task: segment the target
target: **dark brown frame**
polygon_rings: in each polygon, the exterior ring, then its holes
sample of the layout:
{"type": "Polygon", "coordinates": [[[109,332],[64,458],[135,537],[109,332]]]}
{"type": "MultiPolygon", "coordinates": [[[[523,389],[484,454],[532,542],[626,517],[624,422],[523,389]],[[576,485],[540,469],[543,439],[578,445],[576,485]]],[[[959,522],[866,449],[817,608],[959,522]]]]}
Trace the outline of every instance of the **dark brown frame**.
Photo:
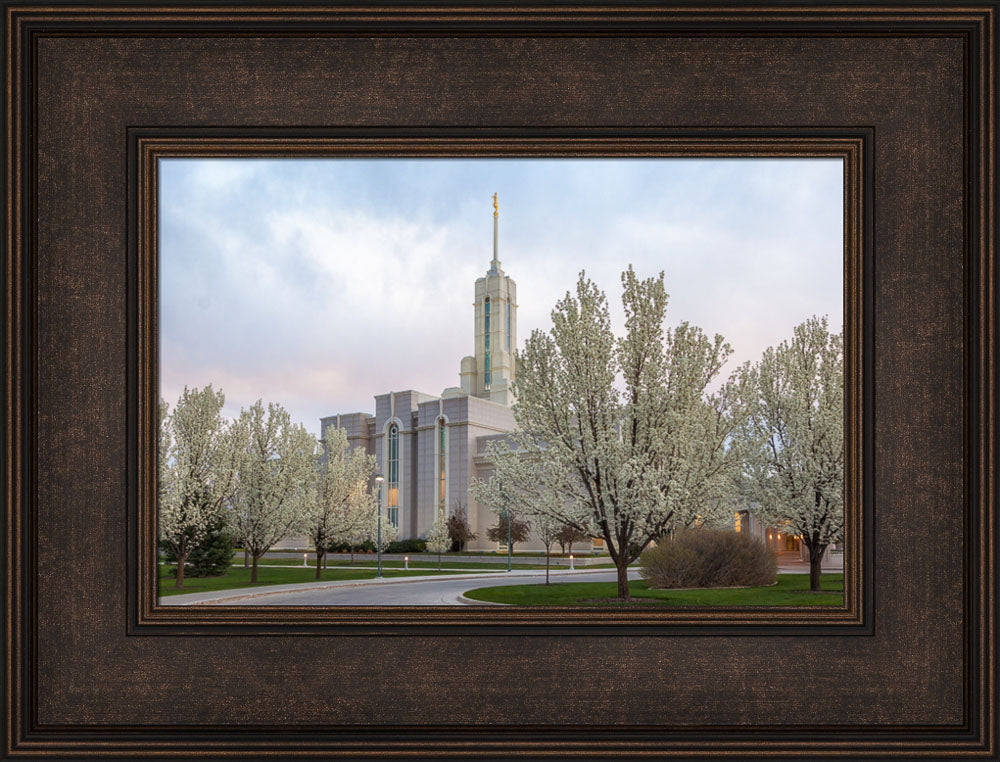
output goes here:
{"type": "Polygon", "coordinates": [[[996,5],[742,6],[376,6],[38,6],[11,2],[4,13],[6,143],[4,441],[4,750],[9,756],[459,756],[996,757],[995,252],[996,5]],[[141,561],[149,552],[152,291],[149,159],[159,150],[218,152],[228,142],[278,155],[334,150],[385,155],[611,154],[800,153],[803,145],[845,151],[848,314],[853,399],[848,430],[857,433],[847,492],[866,523],[845,610],[823,613],[714,611],[656,619],[637,614],[514,612],[457,618],[454,613],[286,611],[167,611],[153,604],[141,561]],[[780,682],[755,657],[781,666],[816,663],[821,693],[780,682]],[[563,671],[595,657],[597,673],[565,696],[551,686],[563,671]],[[300,682],[287,674],[335,657],[306,695],[286,696],[300,682]],[[961,537],[960,549],[918,556],[911,551],[938,531],[961,537]],[[312,78],[340,91],[317,110],[312,78]],[[472,43],[486,70],[465,69],[472,43]],[[271,689],[282,689],[283,703],[256,704],[271,689]],[[444,688],[421,677],[444,672],[452,679],[444,688]]]}

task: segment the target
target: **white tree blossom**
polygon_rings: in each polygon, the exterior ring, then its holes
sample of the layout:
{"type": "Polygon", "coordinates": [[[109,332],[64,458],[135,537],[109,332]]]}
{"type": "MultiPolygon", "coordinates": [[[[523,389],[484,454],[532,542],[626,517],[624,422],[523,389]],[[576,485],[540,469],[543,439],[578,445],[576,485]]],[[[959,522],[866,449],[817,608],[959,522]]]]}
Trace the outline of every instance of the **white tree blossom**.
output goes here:
{"type": "Polygon", "coordinates": [[[160,426],[159,442],[158,529],[160,539],[168,544],[177,560],[176,587],[183,586],[184,564],[211,526],[223,517],[225,505],[234,492],[240,457],[237,432],[221,415],[225,395],[208,385],[202,390],[184,388],[172,414],[168,415],[168,404],[161,400],[159,408],[160,426]]]}
{"type": "Polygon", "coordinates": [[[346,544],[351,549],[351,562],[353,565],[355,549],[359,546],[370,543],[383,552],[397,538],[397,529],[387,519],[380,505],[378,493],[365,489],[358,489],[344,508],[343,514],[337,520],[335,533],[330,544],[346,544]]]}
{"type": "Polygon", "coordinates": [[[829,334],[826,318],[812,318],[795,328],[791,340],[766,350],[759,362],[742,367],[742,385],[747,415],[735,441],[744,465],[739,479],[746,501],[762,520],[774,526],[785,526],[798,535],[810,552],[810,588],[819,590],[821,559],[829,544],[843,540],[844,516],[844,383],[842,334],[829,334]]]}
{"type": "Polygon", "coordinates": [[[252,558],[251,582],[256,582],[258,559],[277,542],[302,526],[304,509],[312,499],[314,464],[317,453],[316,439],[301,425],[293,425],[289,415],[280,405],[269,403],[266,410],[259,399],[252,407],[242,410],[236,424],[241,435],[242,453],[239,475],[229,517],[234,536],[240,540],[252,558]]]}
{"type": "Polygon", "coordinates": [[[388,545],[396,540],[398,535],[398,530],[384,515],[382,516],[380,533],[378,527],[378,517],[381,512],[381,508],[377,501],[373,505],[374,510],[369,511],[367,515],[371,517],[369,521],[369,534],[368,539],[379,547],[382,552],[385,552],[388,545]]]}
{"type": "Polygon", "coordinates": [[[377,507],[367,486],[375,472],[375,457],[365,453],[363,449],[350,447],[345,430],[332,426],[327,428],[323,442],[328,457],[324,465],[318,458],[316,462],[315,486],[303,508],[302,525],[316,549],[316,578],[320,577],[324,558],[330,546],[354,541],[358,537],[367,537],[377,507]]]}
{"type": "Polygon", "coordinates": [[[443,515],[438,513],[433,524],[426,537],[426,543],[427,551],[438,555],[438,570],[441,570],[441,554],[449,550],[452,543],[448,530],[446,521],[443,515]]]}
{"type": "MultiPolygon", "coordinates": [[[[503,465],[487,480],[475,479],[469,491],[477,501],[501,517],[509,513],[529,519],[531,530],[544,546],[546,555],[546,584],[549,584],[550,551],[558,533],[566,524],[564,515],[579,515],[579,511],[567,504],[571,491],[565,483],[564,473],[555,463],[513,451],[507,442],[488,443],[488,453],[495,463],[503,465]]],[[[588,532],[595,535],[598,530],[592,525],[588,532]]]]}
{"type": "Polygon", "coordinates": [[[664,328],[667,299],[663,276],[639,281],[631,267],[622,275],[625,334],[617,341],[612,333],[605,294],[581,272],[575,296],[568,293],[553,309],[551,332],[533,331],[520,354],[513,411],[517,426],[508,443],[491,443],[487,450],[495,465],[494,477],[510,497],[520,494],[530,516],[546,515],[603,539],[618,570],[618,594],[628,599],[627,568],[648,544],[671,527],[726,513],[733,463],[726,446],[740,413],[733,382],[726,382],[714,394],[707,391],[731,352],[720,335],[710,339],[701,330],[684,322],[670,331],[664,328]],[[532,499],[541,481],[563,498],[554,502],[532,499]]]}

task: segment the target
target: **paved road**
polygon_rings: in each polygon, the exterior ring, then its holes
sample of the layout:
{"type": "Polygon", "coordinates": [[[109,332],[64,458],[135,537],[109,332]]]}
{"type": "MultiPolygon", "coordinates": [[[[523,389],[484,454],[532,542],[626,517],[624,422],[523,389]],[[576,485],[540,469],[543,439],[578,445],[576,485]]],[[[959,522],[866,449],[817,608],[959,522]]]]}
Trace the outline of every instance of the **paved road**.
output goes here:
{"type": "MultiPolygon", "coordinates": [[[[259,606],[274,605],[290,606],[387,605],[471,605],[459,598],[463,592],[482,587],[528,584],[543,584],[545,580],[544,572],[536,574],[498,574],[494,577],[444,577],[404,582],[391,579],[384,581],[261,595],[234,600],[220,599],[204,603],[259,606]]],[[[584,571],[553,573],[552,582],[586,582],[613,581],[617,578],[614,570],[596,572],[584,571]]],[[[632,571],[629,578],[638,578],[638,572],[632,571]]],[[[167,598],[162,602],[167,603],[171,600],[167,598]]]]}

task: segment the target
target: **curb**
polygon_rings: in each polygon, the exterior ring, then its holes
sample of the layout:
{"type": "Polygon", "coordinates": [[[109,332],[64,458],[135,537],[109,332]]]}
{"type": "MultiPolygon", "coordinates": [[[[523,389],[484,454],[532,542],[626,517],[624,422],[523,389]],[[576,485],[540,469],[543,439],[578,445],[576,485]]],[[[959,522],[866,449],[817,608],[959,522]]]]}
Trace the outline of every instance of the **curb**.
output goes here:
{"type": "Polygon", "coordinates": [[[514,604],[507,604],[496,602],[475,600],[467,597],[461,593],[457,596],[457,600],[464,605],[483,606],[508,606],[514,604]]]}

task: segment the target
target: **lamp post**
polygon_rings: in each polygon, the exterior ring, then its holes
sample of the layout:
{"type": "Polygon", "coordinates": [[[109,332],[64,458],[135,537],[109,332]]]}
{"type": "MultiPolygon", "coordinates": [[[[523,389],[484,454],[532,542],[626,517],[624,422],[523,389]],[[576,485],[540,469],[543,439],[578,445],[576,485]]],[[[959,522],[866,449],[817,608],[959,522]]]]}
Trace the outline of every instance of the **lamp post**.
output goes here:
{"type": "Polygon", "coordinates": [[[382,578],[381,557],[381,500],[382,484],[384,481],[384,476],[380,473],[375,475],[374,480],[378,488],[377,511],[377,569],[376,578],[382,578]]]}
{"type": "Polygon", "coordinates": [[[500,491],[504,505],[504,513],[507,525],[507,573],[511,572],[512,561],[511,524],[511,519],[509,505],[509,500],[505,492],[503,492],[502,487],[500,491]]]}
{"type": "Polygon", "coordinates": [[[506,510],[507,516],[507,573],[511,572],[512,558],[511,528],[511,521],[509,505],[506,510]]]}

